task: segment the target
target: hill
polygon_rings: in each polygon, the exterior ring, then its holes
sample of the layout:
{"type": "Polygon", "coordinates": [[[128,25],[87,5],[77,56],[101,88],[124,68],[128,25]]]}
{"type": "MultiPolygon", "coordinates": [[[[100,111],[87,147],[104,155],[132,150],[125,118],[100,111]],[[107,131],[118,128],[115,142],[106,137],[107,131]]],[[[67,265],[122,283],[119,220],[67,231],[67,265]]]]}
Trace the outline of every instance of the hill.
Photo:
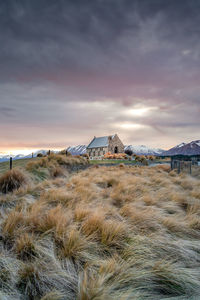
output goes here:
{"type": "MultiPolygon", "coordinates": [[[[13,160],[13,168],[19,167],[21,168],[25,168],[28,162],[33,161],[39,160],[41,159],[34,157],[36,158],[22,158],[17,160],[13,160]]],[[[9,161],[2,161],[4,162],[0,162],[0,174],[2,174],[7,171],[9,170],[9,161]]]]}
{"type": "Polygon", "coordinates": [[[168,150],[163,152],[162,155],[166,156],[177,155],[200,155],[200,140],[196,140],[189,143],[182,143],[168,150]]]}
{"type": "MultiPolygon", "coordinates": [[[[19,188],[10,193],[0,195],[0,211],[1,215],[0,232],[0,244],[1,250],[0,263],[1,267],[0,274],[0,298],[14,300],[41,299],[80,300],[151,299],[198,299],[200,292],[200,247],[199,243],[200,233],[200,187],[198,177],[192,177],[185,174],[178,175],[166,166],[152,167],[137,167],[120,165],[111,167],[98,167],[94,166],[75,173],[70,171],[83,166],[87,167],[87,161],[83,158],[52,155],[48,157],[31,161],[18,171],[22,173],[23,183],[19,188]]],[[[0,186],[3,179],[8,181],[11,177],[5,174],[0,180],[0,186]]]]}

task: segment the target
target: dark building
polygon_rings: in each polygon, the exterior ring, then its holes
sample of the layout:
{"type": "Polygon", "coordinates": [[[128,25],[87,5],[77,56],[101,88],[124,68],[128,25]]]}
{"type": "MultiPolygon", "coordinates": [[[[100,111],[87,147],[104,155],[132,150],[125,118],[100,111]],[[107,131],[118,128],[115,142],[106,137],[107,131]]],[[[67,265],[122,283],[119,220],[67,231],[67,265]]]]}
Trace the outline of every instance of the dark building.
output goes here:
{"type": "Polygon", "coordinates": [[[193,165],[194,164],[198,164],[198,163],[200,160],[200,154],[194,155],[186,155],[179,154],[175,155],[171,155],[171,161],[191,161],[193,165]]]}

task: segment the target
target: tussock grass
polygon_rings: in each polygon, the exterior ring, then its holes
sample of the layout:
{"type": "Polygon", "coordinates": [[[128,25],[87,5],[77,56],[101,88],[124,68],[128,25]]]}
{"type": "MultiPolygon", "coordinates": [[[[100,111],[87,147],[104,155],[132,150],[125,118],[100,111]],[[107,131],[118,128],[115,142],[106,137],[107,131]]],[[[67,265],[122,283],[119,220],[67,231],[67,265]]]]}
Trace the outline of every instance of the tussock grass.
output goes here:
{"type": "Polygon", "coordinates": [[[52,154],[54,153],[35,161],[31,161],[27,163],[26,168],[26,170],[35,176],[37,180],[41,181],[46,179],[50,177],[50,178],[54,178],[66,176],[68,172],[69,171],[78,170],[78,169],[88,165],[88,161],[87,159],[80,156],[76,157],[72,156],[68,156],[60,154],[52,154]]]}
{"type": "Polygon", "coordinates": [[[10,212],[4,221],[2,225],[2,233],[3,237],[4,237],[8,239],[8,237],[11,241],[15,236],[15,234],[18,229],[24,222],[24,216],[22,212],[14,210],[10,212]]]}
{"type": "Polygon", "coordinates": [[[76,228],[71,228],[67,233],[67,234],[63,240],[62,241],[61,251],[60,252],[62,257],[63,257],[75,260],[79,259],[83,256],[83,252],[87,249],[88,245],[88,243],[87,239],[82,236],[79,230],[75,229],[76,228]]]}
{"type": "Polygon", "coordinates": [[[43,192],[42,191],[40,199],[48,203],[49,204],[56,204],[60,203],[64,205],[70,204],[70,203],[73,199],[72,195],[63,188],[53,188],[43,192]]]}
{"type": "Polygon", "coordinates": [[[35,258],[36,253],[35,240],[34,236],[26,233],[21,235],[16,239],[16,240],[14,248],[17,255],[20,259],[25,260],[31,260],[34,256],[35,258]]]}
{"type": "Polygon", "coordinates": [[[200,292],[200,187],[198,175],[192,177],[185,174],[178,175],[166,166],[151,167],[121,166],[90,168],[71,175],[67,170],[69,166],[77,166],[83,160],[83,166],[86,162],[84,158],[61,155],[49,155],[31,163],[26,167],[33,180],[32,185],[23,186],[9,194],[4,195],[0,202],[0,250],[0,298],[4,299],[63,300],[67,299],[92,300],[123,300],[198,299],[200,292]],[[46,174],[46,179],[38,183],[38,179],[41,174],[46,174]],[[52,174],[57,168],[62,170],[62,174],[56,175],[52,174]]]}
{"type": "Polygon", "coordinates": [[[87,159],[84,158],[79,156],[80,157],[66,156],[58,154],[51,154],[46,157],[41,158],[41,159],[36,161],[30,162],[27,164],[26,169],[30,171],[34,171],[35,169],[44,168],[51,168],[61,166],[66,166],[83,165],[87,165],[88,163],[87,159]]]}
{"type": "Polygon", "coordinates": [[[0,177],[0,191],[5,194],[5,193],[12,192],[15,190],[19,189],[21,186],[27,183],[27,178],[21,170],[15,169],[11,169],[13,170],[8,171],[0,177]]]}

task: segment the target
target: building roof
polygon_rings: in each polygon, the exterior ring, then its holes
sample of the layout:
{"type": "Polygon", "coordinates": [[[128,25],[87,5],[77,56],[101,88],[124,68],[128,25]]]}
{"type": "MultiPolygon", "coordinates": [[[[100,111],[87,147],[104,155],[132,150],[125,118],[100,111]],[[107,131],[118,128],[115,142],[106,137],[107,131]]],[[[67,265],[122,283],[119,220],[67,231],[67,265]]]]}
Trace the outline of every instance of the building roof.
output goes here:
{"type": "MultiPolygon", "coordinates": [[[[109,136],[105,136],[103,137],[94,137],[93,139],[87,147],[87,148],[92,149],[90,148],[106,147],[107,147],[109,143],[108,144],[108,140],[109,136]]],[[[111,138],[112,138],[116,135],[112,135],[111,138]]]]}

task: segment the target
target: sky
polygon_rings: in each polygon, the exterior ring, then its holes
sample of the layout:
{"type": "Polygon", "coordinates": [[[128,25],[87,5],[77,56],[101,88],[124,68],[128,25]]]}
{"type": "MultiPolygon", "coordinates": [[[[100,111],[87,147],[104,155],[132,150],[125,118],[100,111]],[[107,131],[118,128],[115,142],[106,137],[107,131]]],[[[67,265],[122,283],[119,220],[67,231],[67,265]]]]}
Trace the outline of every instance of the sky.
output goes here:
{"type": "Polygon", "coordinates": [[[200,139],[200,0],[195,0],[0,0],[0,152],[39,149],[60,149],[79,144],[88,144],[94,136],[102,136],[117,133],[124,144],[145,145],[152,147],[167,149],[180,143],[200,139]]]}

